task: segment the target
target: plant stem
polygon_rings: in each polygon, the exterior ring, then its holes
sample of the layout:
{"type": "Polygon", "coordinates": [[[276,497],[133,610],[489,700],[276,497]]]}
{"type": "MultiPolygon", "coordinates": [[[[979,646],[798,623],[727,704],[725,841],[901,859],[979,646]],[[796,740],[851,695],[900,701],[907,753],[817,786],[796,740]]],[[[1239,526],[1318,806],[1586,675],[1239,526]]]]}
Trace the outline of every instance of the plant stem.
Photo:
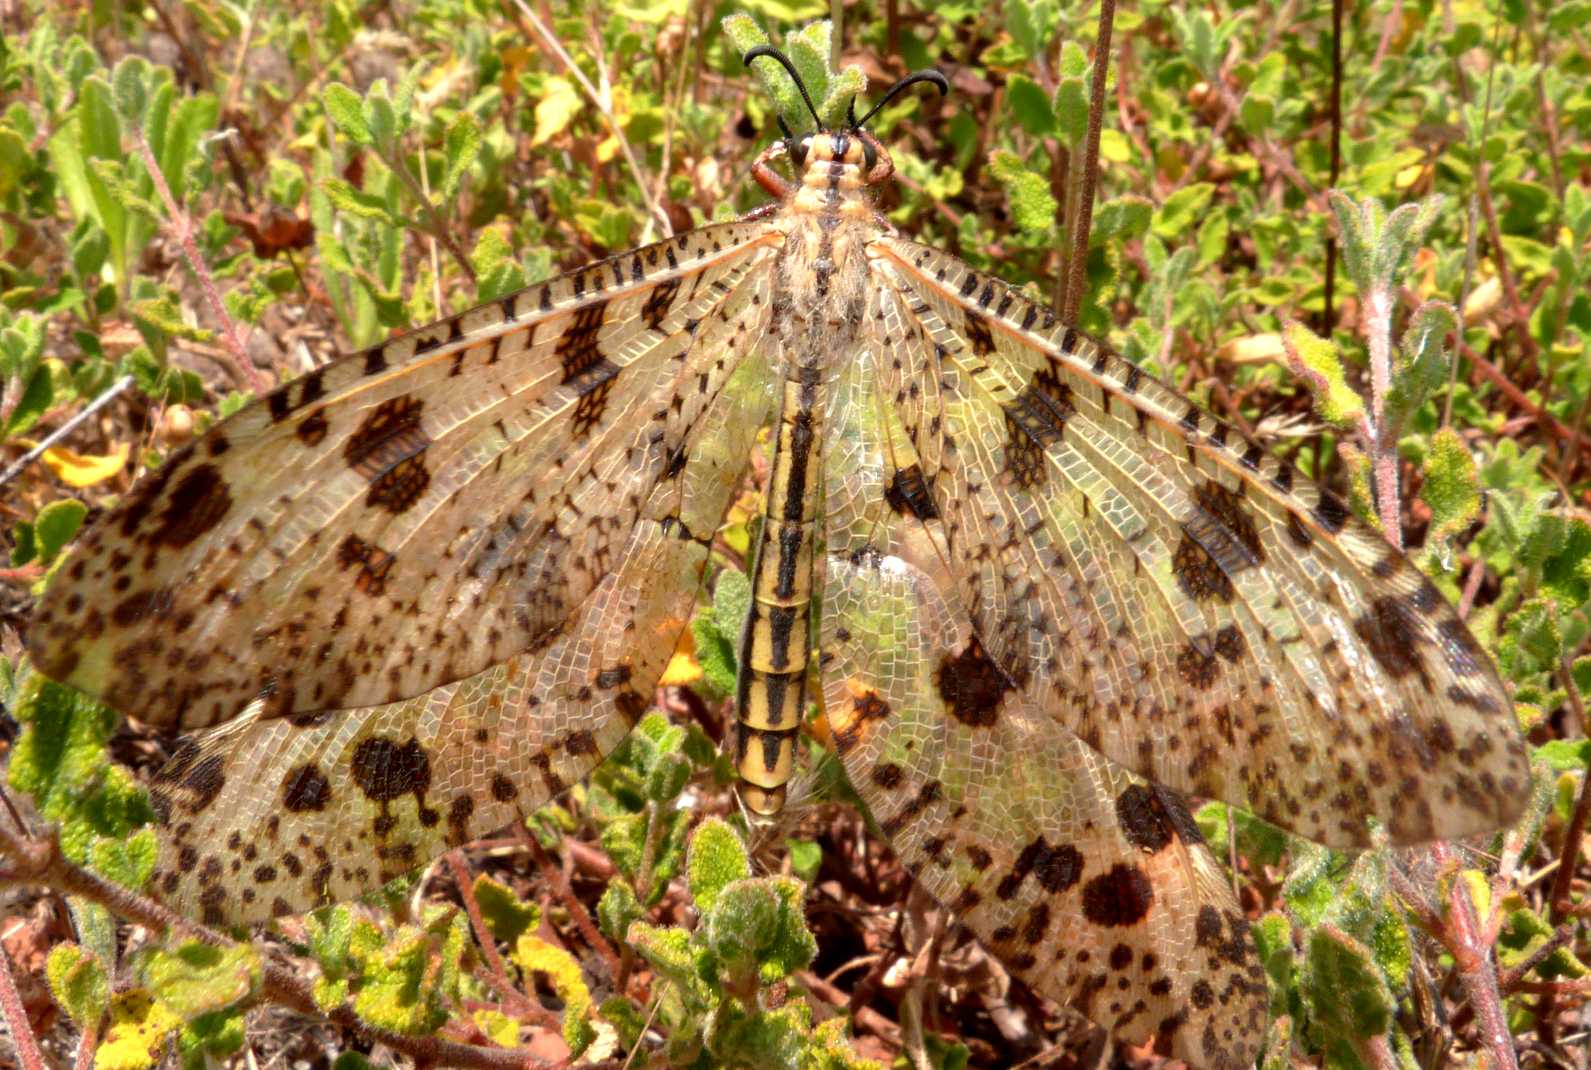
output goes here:
{"type": "Polygon", "coordinates": [[[132,132],[133,141],[169,217],[172,229],[219,325],[224,344],[236,363],[239,372],[256,395],[263,394],[268,388],[249,358],[232,319],[225,307],[213,279],[196,246],[191,222],[187,214],[176,201],[142,128],[134,125],[132,132]]]}
{"type": "Polygon", "coordinates": [[[1115,0],[1101,0],[1096,39],[1088,123],[1079,183],[1075,192],[1077,198],[1076,225],[1071,235],[1070,262],[1063,305],[1060,311],[1061,322],[1076,325],[1085,286],[1093,205],[1099,169],[1099,147],[1107,84],[1115,5],[1115,0]]]}
{"type": "Polygon", "coordinates": [[[9,954],[0,946],[0,1016],[4,1019],[13,1042],[22,1070],[46,1070],[46,1065],[29,1021],[14,979],[9,954]]]}
{"type": "Polygon", "coordinates": [[[125,375],[116,381],[89,405],[44,439],[0,475],[0,487],[4,486],[17,476],[31,463],[72,432],[101,409],[134,382],[132,375],[125,375]]]}
{"type": "MultiPolygon", "coordinates": [[[[1330,128],[1330,161],[1328,189],[1336,189],[1340,175],[1342,115],[1341,110],[1343,0],[1332,0],[1332,31],[1331,84],[1329,104],[1330,128]]],[[[1335,231],[1328,227],[1325,255],[1324,299],[1322,333],[1328,338],[1335,324],[1334,297],[1337,251],[1335,231]]]]}
{"type": "Polygon", "coordinates": [[[1392,320],[1396,299],[1390,283],[1377,282],[1365,297],[1366,312],[1364,328],[1368,347],[1371,377],[1371,424],[1365,445],[1371,459],[1377,510],[1384,536],[1398,549],[1403,549],[1400,513],[1398,466],[1395,443],[1391,441],[1385,422],[1385,400],[1392,386],[1392,320]]]}

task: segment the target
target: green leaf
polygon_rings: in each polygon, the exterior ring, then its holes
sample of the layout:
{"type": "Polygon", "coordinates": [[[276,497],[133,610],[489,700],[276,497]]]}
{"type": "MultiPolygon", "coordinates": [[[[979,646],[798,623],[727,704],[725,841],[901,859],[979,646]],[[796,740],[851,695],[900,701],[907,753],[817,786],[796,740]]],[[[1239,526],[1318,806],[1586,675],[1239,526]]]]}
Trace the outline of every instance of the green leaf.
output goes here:
{"type": "Polygon", "coordinates": [[[399,135],[399,121],[388,93],[386,79],[377,79],[367,91],[363,106],[363,116],[372,144],[377,151],[390,160],[397,151],[399,135]]]}
{"type": "Polygon", "coordinates": [[[1031,234],[1043,234],[1049,232],[1059,210],[1058,204],[1050,192],[1047,178],[1027,169],[1018,157],[1011,153],[1000,151],[992,154],[990,161],[991,173],[1006,189],[1013,217],[1019,229],[1031,234]]]}
{"type": "Polygon", "coordinates": [[[260,982],[261,965],[253,946],[243,942],[222,947],[190,940],[171,951],[154,950],[143,960],[141,972],[148,987],[158,1000],[184,1019],[223,1009],[238,1003],[256,990],[260,982]]]}
{"type": "Polygon", "coordinates": [[[52,996],[78,1027],[85,1031],[97,1028],[110,1003],[110,980],[98,958],[75,943],[64,943],[51,949],[46,962],[46,976],[52,996]]]}
{"type": "Polygon", "coordinates": [[[141,125],[148,100],[148,85],[151,75],[151,65],[141,56],[132,55],[124,58],[118,63],[111,76],[113,97],[117,111],[123,119],[133,126],[141,125]]]}
{"type": "Polygon", "coordinates": [[[569,952],[530,934],[525,934],[515,943],[514,960],[521,970],[545,976],[564,1004],[563,1038],[575,1054],[580,1054],[596,1037],[590,1022],[592,999],[577,962],[569,952]]]}
{"type": "Polygon", "coordinates": [[[353,217],[379,222],[394,227],[401,227],[401,222],[392,216],[384,199],[357,189],[343,179],[329,176],[321,179],[319,184],[321,189],[339,210],[353,217]]]}
{"type": "Polygon", "coordinates": [[[691,838],[686,867],[688,885],[697,908],[704,912],[711,910],[725,886],[750,876],[749,858],[742,842],[728,824],[717,818],[710,818],[702,823],[691,838]]]}
{"type": "Polygon", "coordinates": [[[487,926],[496,938],[508,944],[514,943],[523,932],[535,930],[541,923],[541,910],[538,904],[523,901],[506,886],[482,873],[473,883],[473,893],[487,926]]]}
{"type": "Polygon", "coordinates": [[[445,198],[452,198],[457,193],[463,174],[472,166],[479,154],[481,143],[481,133],[475,117],[470,111],[460,111],[446,131],[444,146],[445,167],[441,192],[445,198]]]}
{"type": "Polygon", "coordinates": [[[620,876],[610,881],[598,904],[597,914],[600,930],[612,940],[623,941],[630,926],[644,916],[644,911],[631,884],[620,876]]]}
{"type": "Polygon", "coordinates": [[[54,403],[54,383],[48,367],[40,365],[28,377],[16,404],[0,428],[0,439],[7,439],[24,433],[32,427],[37,421],[54,403]]]}
{"type": "Polygon", "coordinates": [[[535,126],[530,145],[533,148],[545,144],[561,133],[584,108],[584,103],[574,83],[560,76],[546,78],[543,84],[543,95],[534,108],[535,126]]]}
{"type": "Polygon", "coordinates": [[[1347,384],[1344,370],[1334,344],[1317,336],[1302,324],[1288,320],[1284,326],[1282,338],[1289,365],[1295,376],[1304,381],[1311,391],[1317,412],[1328,422],[1340,428],[1347,429],[1356,427],[1365,415],[1363,399],[1347,384]]]}
{"type": "Polygon", "coordinates": [[[360,98],[353,90],[337,81],[328,84],[322,92],[322,101],[333,122],[345,137],[359,145],[369,146],[374,144],[371,132],[365,118],[363,103],[360,98]]]}
{"type": "Polygon", "coordinates": [[[1384,1034],[1390,1026],[1396,1003],[1367,946],[1331,925],[1323,925],[1311,932],[1304,965],[1302,991],[1312,1011],[1315,1024],[1327,1037],[1328,1043],[1335,1041],[1352,1048],[1364,1039],[1384,1034]]]}
{"type": "Polygon", "coordinates": [[[1006,103],[1022,128],[1036,136],[1049,136],[1056,132],[1055,113],[1052,109],[1050,98],[1037,83],[1021,74],[1012,74],[1007,82],[1006,103]]]}
{"type": "MultiPolygon", "coordinates": [[[[448,1014],[430,969],[431,947],[429,934],[412,926],[405,926],[384,942],[371,946],[368,940],[360,941],[358,929],[350,949],[363,968],[363,975],[354,1003],[355,1012],[367,1022],[378,1027],[412,1035],[434,1032],[447,1020],[448,1014]]],[[[521,942],[530,938],[522,935],[521,942]]]]}
{"type": "Polygon", "coordinates": [[[822,846],[818,843],[806,840],[787,839],[785,843],[792,871],[797,878],[809,883],[814,880],[821,866],[823,855],[822,846]]]}
{"type": "Polygon", "coordinates": [[[1428,453],[1424,465],[1425,479],[1420,496],[1432,509],[1432,524],[1428,540],[1435,542],[1444,542],[1460,534],[1480,517],[1481,493],[1478,469],[1474,459],[1460,435],[1452,427],[1443,427],[1431,436],[1428,453]]]}
{"type": "Polygon", "coordinates": [[[234,1009],[202,1015],[185,1025],[178,1040],[184,1070],[210,1070],[218,1061],[225,1060],[241,1050],[245,1039],[244,1015],[242,1009],[234,1009]]]}
{"type": "Polygon", "coordinates": [[[153,829],[145,826],[126,838],[101,837],[94,842],[90,857],[90,867],[102,876],[134,891],[141,890],[153,874],[158,858],[158,843],[153,829]]]}
{"type": "Polygon", "coordinates": [[[768,880],[743,879],[729,882],[715,892],[710,907],[703,909],[703,927],[708,947],[731,975],[759,969],[761,954],[772,944],[778,923],[780,899],[768,880]]]}
{"type": "Polygon", "coordinates": [[[765,984],[778,982],[807,967],[816,957],[818,949],[815,938],[805,923],[805,902],[806,885],[792,877],[779,876],[767,879],[775,891],[779,904],[772,941],[762,957],[761,978],[765,984]]]}
{"type": "Polygon", "coordinates": [[[1058,82],[1053,102],[1053,111],[1056,129],[1066,146],[1075,148],[1081,144],[1087,132],[1089,109],[1088,91],[1083,77],[1063,77],[1058,82]]]}
{"type": "Polygon", "coordinates": [[[1161,205],[1155,214],[1152,231],[1162,239],[1169,241],[1182,235],[1202,219],[1215,191],[1214,183],[1201,182],[1188,185],[1172,193],[1161,205]]]}
{"type": "Polygon", "coordinates": [[[1095,210],[1090,238],[1090,245],[1103,245],[1109,242],[1123,242],[1137,238],[1148,231],[1155,207],[1147,198],[1134,194],[1125,194],[1100,204],[1095,210]]]}
{"type": "Polygon", "coordinates": [[[1457,329],[1458,317],[1453,307],[1443,302],[1427,301],[1411,316],[1401,338],[1397,365],[1385,404],[1388,426],[1385,434],[1390,438],[1397,438],[1397,431],[1431,394],[1446,384],[1450,360],[1445,341],[1457,329]]]}
{"type": "Polygon", "coordinates": [[[645,789],[647,799],[662,804],[671,803],[683,790],[692,772],[691,762],[679,753],[662,753],[648,773],[645,789]]]}

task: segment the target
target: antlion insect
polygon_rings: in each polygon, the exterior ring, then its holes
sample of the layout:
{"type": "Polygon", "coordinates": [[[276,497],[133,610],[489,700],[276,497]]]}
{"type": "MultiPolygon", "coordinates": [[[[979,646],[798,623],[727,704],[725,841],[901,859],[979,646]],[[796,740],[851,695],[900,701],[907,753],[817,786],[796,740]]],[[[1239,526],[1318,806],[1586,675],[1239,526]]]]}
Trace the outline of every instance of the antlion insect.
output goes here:
{"type": "MultiPolygon", "coordinates": [[[[1225,800],[1315,842],[1365,848],[1375,818],[1395,844],[1462,836],[1504,826],[1520,812],[1530,774],[1502,683],[1451,607],[1420,571],[1324,490],[1000,281],[895,233],[868,200],[893,165],[862,119],[827,130],[797,78],[816,127],[763,153],[754,173],[777,200],[765,209],[614,257],[404,335],[285,384],[176,454],[94,527],[44,595],[28,640],[41,670],[158,727],[222,728],[183,747],[154,785],[165,834],[154,888],[167,901],[212,923],[255,921],[345,899],[522,816],[590,772],[644,713],[697,602],[714,539],[764,425],[775,428],[740,661],[738,757],[747,807],[764,815],[780,808],[814,659],[834,744],[852,781],[908,869],[1019,976],[1133,1042],[1168,1033],[1174,1054],[1208,1069],[1251,1064],[1266,1021],[1266,985],[1241,912],[1177,793],[1225,800]],[[794,163],[793,185],[771,167],[778,154],[794,163]]],[[[931,70],[901,79],[882,99],[918,83],[949,87],[931,70]]],[[[745,55],[796,73],[784,54],[763,46],[745,55]]]]}

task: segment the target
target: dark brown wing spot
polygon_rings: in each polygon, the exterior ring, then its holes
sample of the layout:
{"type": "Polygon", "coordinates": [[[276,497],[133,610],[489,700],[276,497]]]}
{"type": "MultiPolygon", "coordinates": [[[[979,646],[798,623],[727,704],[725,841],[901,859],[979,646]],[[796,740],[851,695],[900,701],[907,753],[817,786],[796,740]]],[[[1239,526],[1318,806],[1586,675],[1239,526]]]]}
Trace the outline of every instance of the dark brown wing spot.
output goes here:
{"type": "Polygon", "coordinates": [[[642,316],[648,327],[654,330],[660,329],[663,320],[669,311],[680,285],[679,279],[670,279],[656,286],[644,304],[642,310],[642,316]]]}
{"type": "Polygon", "coordinates": [[[1175,826],[1159,795],[1149,787],[1141,784],[1132,784],[1116,798],[1116,813],[1124,837],[1137,848],[1153,853],[1160,851],[1175,839],[1175,826]]]}
{"type": "Polygon", "coordinates": [[[375,478],[371,484],[366,501],[369,507],[382,509],[395,515],[404,513],[420,499],[429,485],[430,476],[422,456],[412,456],[401,461],[375,478]]]}
{"type": "Polygon", "coordinates": [[[356,747],[350,762],[350,773],[355,783],[370,801],[387,802],[409,794],[423,796],[429,788],[431,776],[429,759],[424,749],[412,738],[402,744],[380,736],[364,740],[356,747]]]}
{"type": "Polygon", "coordinates": [[[1349,515],[1347,507],[1344,502],[1326,490],[1320,489],[1318,503],[1314,509],[1313,514],[1318,523],[1330,534],[1334,535],[1341,531],[1349,515]]]}
{"type": "Polygon", "coordinates": [[[368,480],[374,481],[402,462],[423,452],[430,445],[430,439],[421,426],[424,403],[408,394],[381,402],[365,418],[346,443],[344,453],[347,464],[368,480]]]}
{"type": "Polygon", "coordinates": [[[978,356],[987,356],[995,351],[995,342],[984,318],[968,311],[965,315],[965,334],[973,353],[978,356]]]}
{"type": "Polygon", "coordinates": [[[881,823],[881,827],[885,834],[891,837],[895,836],[901,829],[914,820],[941,798],[944,786],[937,780],[929,780],[923,784],[916,796],[905,804],[902,810],[881,823]]]}
{"type": "Polygon", "coordinates": [[[225,757],[218,753],[204,753],[191,739],[182,743],[169,762],[159,771],[154,779],[157,791],[164,793],[168,786],[186,793],[181,807],[191,814],[198,814],[212,804],[225,786],[225,757]]]}
{"type": "Polygon", "coordinates": [[[1214,598],[1230,604],[1234,595],[1234,587],[1231,579],[1207,549],[1187,532],[1185,526],[1183,536],[1172,558],[1172,568],[1180,586],[1189,597],[1199,601],[1214,598]]]}
{"type": "Polygon", "coordinates": [[[874,784],[889,791],[899,787],[904,780],[904,770],[899,764],[891,762],[884,762],[874,767],[871,774],[874,784]]]}
{"type": "Polygon", "coordinates": [[[1024,880],[1031,874],[1043,889],[1051,894],[1060,894],[1075,885],[1083,870],[1084,860],[1076,847],[1070,844],[1051,845],[1040,835],[1024,847],[1006,875],[1002,877],[995,890],[1000,899],[1009,899],[1018,892],[1024,880]]]}
{"type": "Polygon", "coordinates": [[[1118,863],[1107,872],[1090,880],[1083,888],[1082,902],[1085,918],[1093,924],[1105,927],[1123,927],[1137,924],[1146,916],[1153,901],[1153,890],[1148,877],[1140,867],[1118,863]]]}
{"type": "Polygon", "coordinates": [[[295,433],[301,442],[307,446],[312,447],[317,446],[325,437],[328,431],[328,422],[323,409],[319,409],[305,417],[298,423],[295,433]]]}
{"type": "Polygon", "coordinates": [[[555,355],[564,370],[564,383],[574,380],[602,360],[597,337],[605,319],[608,301],[597,301],[577,309],[565,327],[555,346],[555,355]]]}
{"type": "Polygon", "coordinates": [[[999,710],[1007,691],[1011,690],[1011,682],[986,654],[974,635],[960,654],[945,657],[936,675],[939,692],[948,712],[962,723],[975,728],[991,728],[998,720],[999,710]]]}
{"type": "Polygon", "coordinates": [[[500,802],[510,802],[518,795],[518,790],[513,781],[502,773],[496,773],[491,777],[490,791],[494,799],[500,802]]]}
{"type": "Polygon", "coordinates": [[[282,787],[282,805],[288,812],[317,812],[324,809],[330,798],[330,785],[328,779],[314,763],[305,763],[293,769],[284,777],[282,787]]]}
{"type": "Polygon", "coordinates": [[[1184,645],[1177,655],[1176,666],[1179,677],[1192,688],[1203,691],[1213,686],[1219,675],[1220,667],[1215,655],[1210,651],[1207,637],[1198,637],[1184,645]]]}
{"type": "Polygon", "coordinates": [[[1354,629],[1379,665],[1396,680],[1418,673],[1428,690],[1432,686],[1419,649],[1426,639],[1420,632],[1419,613],[1397,596],[1384,596],[1375,600],[1365,614],[1355,621],[1354,629]]]}
{"type": "Polygon", "coordinates": [[[337,559],[339,566],[345,570],[358,566],[359,573],[355,580],[355,587],[362,593],[373,597],[381,595],[385,590],[386,579],[395,561],[394,555],[368,542],[356,535],[350,533],[339,546],[337,559]]]}
{"type": "Polygon", "coordinates": [[[897,469],[885,494],[885,500],[896,513],[904,516],[910,514],[921,520],[937,518],[938,514],[932,497],[931,488],[920,467],[914,464],[902,469],[897,469]]]}
{"type": "Polygon", "coordinates": [[[187,546],[220,523],[230,509],[232,499],[218,468],[210,464],[202,464],[185,474],[173,490],[157,529],[152,536],[153,542],[174,547],[187,546]]]}

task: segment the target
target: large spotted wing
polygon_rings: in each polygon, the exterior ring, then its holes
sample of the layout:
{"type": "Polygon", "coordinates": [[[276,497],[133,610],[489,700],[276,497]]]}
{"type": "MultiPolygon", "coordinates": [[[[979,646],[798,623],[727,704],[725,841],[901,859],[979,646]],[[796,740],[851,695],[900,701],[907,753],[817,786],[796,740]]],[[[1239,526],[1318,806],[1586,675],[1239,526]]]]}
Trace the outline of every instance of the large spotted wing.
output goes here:
{"type": "MultiPolygon", "coordinates": [[[[267,717],[399,702],[556,641],[620,564],[656,490],[685,477],[688,430],[765,328],[774,232],[753,222],[716,225],[616,257],[408,334],[295,380],[225,421],[144,480],[90,532],[46,593],[30,630],[30,654],[42,671],[155,724],[199,728],[226,722],[263,695],[267,717]]],[[[615,666],[589,665],[593,677],[615,666]]]]}
{"type": "MultiPolygon", "coordinates": [[[[1517,818],[1527,792],[1529,766],[1504,685],[1453,609],[1418,569],[1331,496],[1133,366],[1056,323],[1051,314],[943,252],[885,236],[870,246],[874,272],[896,296],[878,310],[888,351],[881,391],[902,412],[906,433],[884,478],[907,490],[901,507],[921,518],[934,517],[933,536],[958,598],[971,611],[975,646],[962,650],[1054,723],[1067,727],[1103,754],[1160,784],[1233,803],[1317,842],[1351,847],[1369,844],[1368,818],[1379,820],[1396,843],[1458,837],[1497,828],[1517,818]]],[[[983,716],[976,690],[959,701],[969,717],[983,716]]]]}
{"type": "Polygon", "coordinates": [[[704,315],[686,363],[690,386],[667,399],[670,418],[681,420],[677,445],[663,448],[658,425],[634,418],[618,446],[592,462],[592,484],[573,500],[612,524],[614,544],[600,561],[562,563],[595,570],[593,586],[581,594],[567,623],[544,643],[482,673],[400,702],[309,717],[262,717],[263,709],[186,744],[156,779],[152,793],[165,830],[153,888],[171,905],[214,924],[256,921],[353,897],[424,862],[447,849],[502,827],[578,781],[622,739],[644,710],[693,610],[712,538],[742,477],[772,397],[768,367],[755,345],[767,315],[767,275],[753,278],[704,315]]]}
{"type": "Polygon", "coordinates": [[[911,446],[894,397],[885,390],[887,347],[878,346],[844,370],[835,390],[825,463],[825,535],[821,666],[825,710],[834,743],[851,780],[903,862],[934,896],[1033,988],[1071,1005],[1129,1042],[1168,1035],[1175,1056],[1208,1070],[1251,1067],[1265,1026],[1267,990],[1245,920],[1179,797],[1142,780],[1085,745],[997,669],[979,643],[966,604],[935,543],[936,519],[919,484],[890,478],[911,446]]]}

